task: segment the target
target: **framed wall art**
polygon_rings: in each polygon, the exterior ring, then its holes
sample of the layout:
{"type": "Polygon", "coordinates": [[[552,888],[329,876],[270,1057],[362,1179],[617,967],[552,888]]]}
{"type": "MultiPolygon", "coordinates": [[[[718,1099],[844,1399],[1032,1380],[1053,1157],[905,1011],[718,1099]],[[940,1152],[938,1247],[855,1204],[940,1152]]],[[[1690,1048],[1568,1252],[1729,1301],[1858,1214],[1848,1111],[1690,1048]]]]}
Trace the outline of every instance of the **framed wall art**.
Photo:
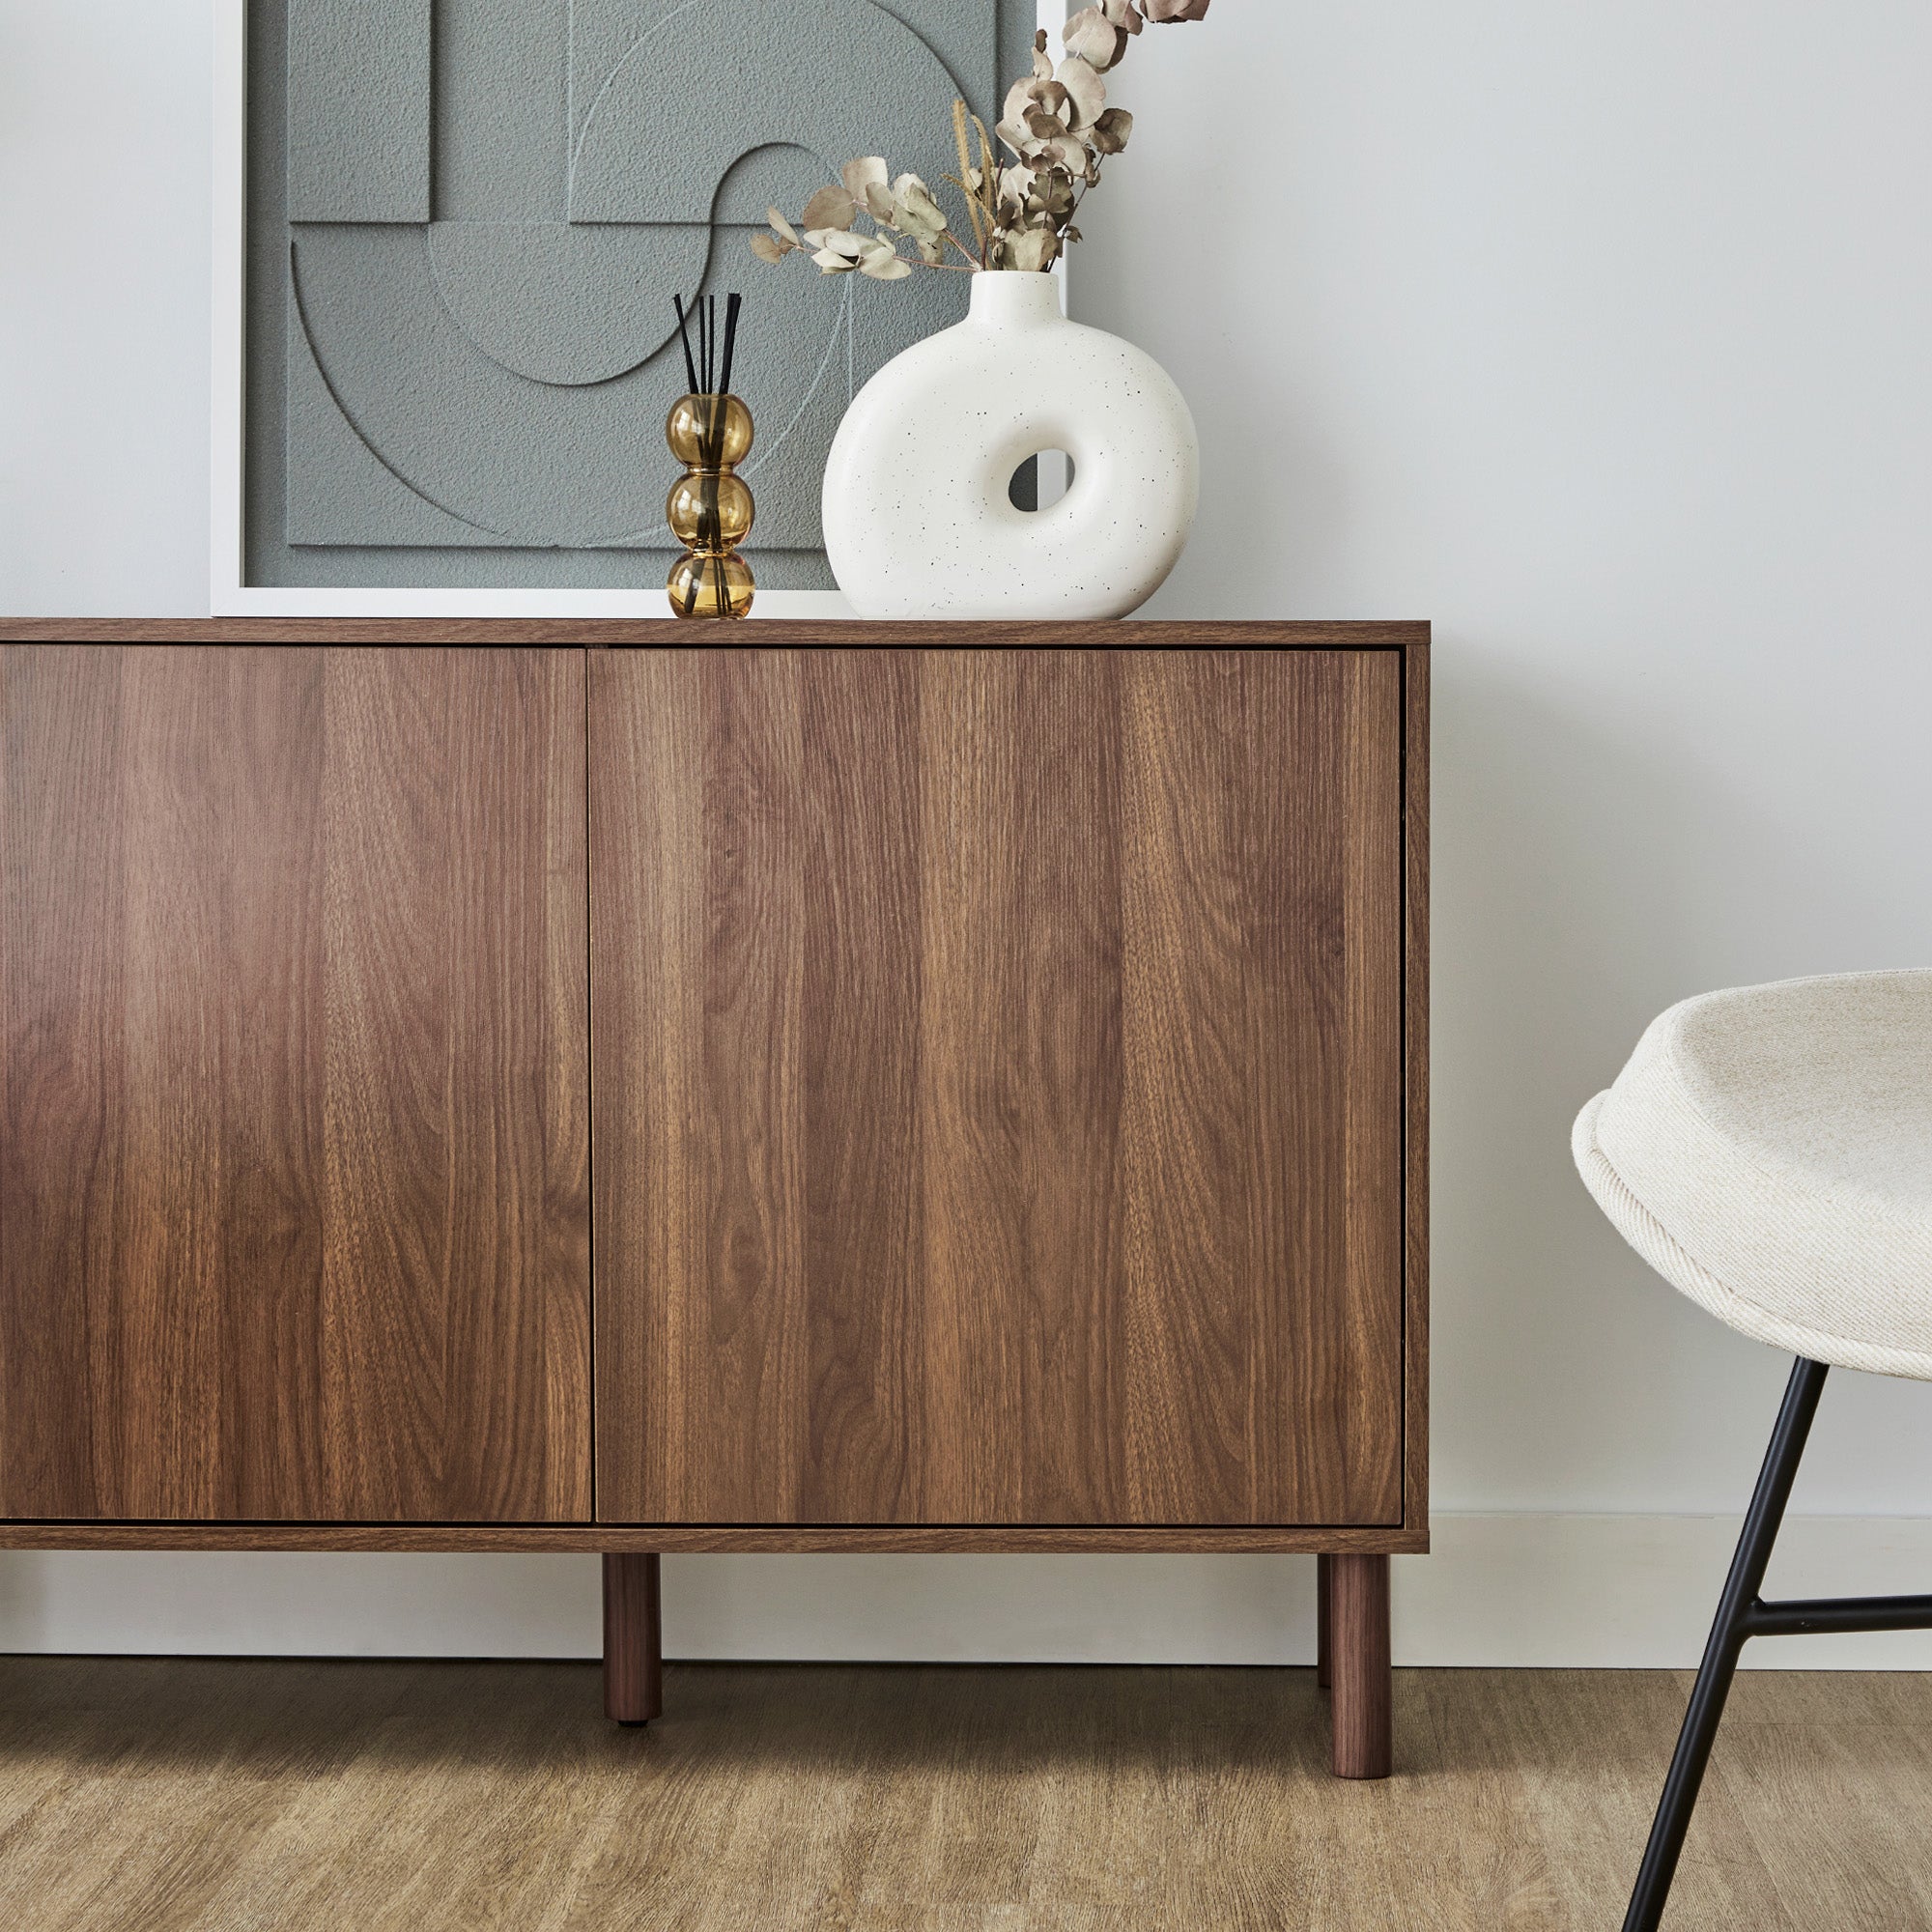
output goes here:
{"type": "Polygon", "coordinates": [[[935,182],[952,169],[951,102],[961,95],[990,121],[1039,23],[1065,18],[1055,0],[220,0],[216,98],[213,609],[217,614],[638,615],[663,611],[665,571],[678,548],[665,526],[665,412],[684,386],[672,298],[743,289],[748,304],[736,386],[752,404],[760,434],[752,458],[760,615],[830,614],[838,605],[820,541],[819,492],[826,451],[851,395],[894,354],[964,314],[967,276],[933,273],[901,287],[760,266],[747,247],[772,203],[794,211],[852,155],[878,152],[935,182]]]}

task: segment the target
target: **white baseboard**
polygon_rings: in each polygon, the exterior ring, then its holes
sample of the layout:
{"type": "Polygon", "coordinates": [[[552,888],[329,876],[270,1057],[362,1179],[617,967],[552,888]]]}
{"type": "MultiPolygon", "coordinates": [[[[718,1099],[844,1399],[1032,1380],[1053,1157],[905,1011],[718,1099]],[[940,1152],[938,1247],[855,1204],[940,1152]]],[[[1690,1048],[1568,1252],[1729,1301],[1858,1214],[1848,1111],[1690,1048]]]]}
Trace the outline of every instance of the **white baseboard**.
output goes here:
{"type": "MultiPolygon", "coordinates": [[[[1396,1564],[1394,1642],[1398,1662],[1435,1666],[1695,1667],[1741,1526],[1737,1517],[1524,1514],[1437,1517],[1432,1556],[1396,1564]]],[[[1765,1586],[1770,1598],[1932,1592],[1932,1519],[1812,1517],[1786,1520],[1765,1586]]],[[[1932,1632],[1755,1640],[1745,1648],[1747,1667],[1932,1669],[1932,1632]]]]}
{"type": "MultiPolygon", "coordinates": [[[[665,1649],[670,1658],[973,1662],[1307,1663],[1314,1652],[1313,1559],[1285,1557],[715,1556],[665,1559],[665,1649]]],[[[0,1653],[591,1657],[598,1651],[598,1567],[589,1557],[15,1552],[0,1554],[0,1653]]],[[[1690,1667],[1696,1662],[1738,1527],[1735,1518],[1456,1514],[1435,1519],[1434,1555],[1395,1561],[1396,1661],[1433,1666],[1690,1667]]],[[[1932,1589],[1932,1520],[1808,1518],[1788,1522],[1768,1585],[1772,1595],[1890,1594],[1932,1589]]],[[[1932,1633],[1755,1641],[1746,1662],[1758,1667],[1932,1669],[1932,1633]]]]}

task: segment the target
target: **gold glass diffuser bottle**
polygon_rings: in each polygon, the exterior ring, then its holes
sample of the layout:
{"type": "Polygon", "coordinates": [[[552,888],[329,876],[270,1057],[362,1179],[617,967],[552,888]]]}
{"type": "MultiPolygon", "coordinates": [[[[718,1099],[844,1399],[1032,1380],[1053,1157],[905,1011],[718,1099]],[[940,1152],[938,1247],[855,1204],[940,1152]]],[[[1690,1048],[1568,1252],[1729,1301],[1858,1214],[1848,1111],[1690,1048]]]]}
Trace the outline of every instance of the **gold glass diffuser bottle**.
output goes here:
{"type": "Polygon", "coordinates": [[[753,573],[736,551],[753,526],[754,503],[749,485],[734,471],[752,448],[754,431],[750,408],[736,395],[692,393],[678,399],[666,426],[670,452],[687,469],[669,493],[666,514],[671,532],[686,549],[671,569],[667,588],[673,612],[682,618],[735,619],[748,616],[755,593],[753,573]]]}

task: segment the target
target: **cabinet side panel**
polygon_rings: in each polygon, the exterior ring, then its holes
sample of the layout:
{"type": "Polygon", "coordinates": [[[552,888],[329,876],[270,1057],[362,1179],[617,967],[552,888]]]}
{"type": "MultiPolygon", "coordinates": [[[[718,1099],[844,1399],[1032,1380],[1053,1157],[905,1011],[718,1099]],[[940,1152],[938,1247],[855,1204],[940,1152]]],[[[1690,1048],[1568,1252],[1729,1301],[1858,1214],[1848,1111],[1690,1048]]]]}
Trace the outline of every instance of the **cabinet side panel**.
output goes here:
{"type": "Polygon", "coordinates": [[[1404,1518],[1404,1162],[1403,954],[1405,913],[1402,858],[1402,699],[1400,661],[1389,653],[1356,657],[1349,662],[1343,744],[1346,920],[1345,1097],[1342,1125],[1348,1343],[1343,1354],[1345,1398],[1335,1423],[1343,1449],[1340,1519],[1362,1523],[1395,1523],[1404,1518]]]}
{"type": "Polygon", "coordinates": [[[1406,1526],[1426,1534],[1429,1517],[1430,1152],[1431,650],[1427,641],[1407,644],[1404,652],[1405,729],[1405,877],[1406,1287],[1405,1338],[1406,1413],[1406,1526]]]}

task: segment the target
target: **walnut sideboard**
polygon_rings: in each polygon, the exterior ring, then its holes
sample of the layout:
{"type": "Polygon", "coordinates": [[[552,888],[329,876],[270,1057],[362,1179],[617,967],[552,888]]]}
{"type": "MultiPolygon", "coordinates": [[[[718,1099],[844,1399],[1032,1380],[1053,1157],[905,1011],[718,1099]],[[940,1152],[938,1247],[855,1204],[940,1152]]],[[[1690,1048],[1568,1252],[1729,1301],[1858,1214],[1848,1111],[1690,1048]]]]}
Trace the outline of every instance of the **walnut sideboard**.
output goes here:
{"type": "Polygon", "coordinates": [[[1339,1774],[1389,1769],[1388,1555],[1426,1549],[1427,630],[1423,625],[751,626],[295,623],[13,626],[0,676],[0,1548],[603,1551],[607,1710],[629,1722],[657,1715],[659,1551],[1316,1551],[1339,1774]]]}

